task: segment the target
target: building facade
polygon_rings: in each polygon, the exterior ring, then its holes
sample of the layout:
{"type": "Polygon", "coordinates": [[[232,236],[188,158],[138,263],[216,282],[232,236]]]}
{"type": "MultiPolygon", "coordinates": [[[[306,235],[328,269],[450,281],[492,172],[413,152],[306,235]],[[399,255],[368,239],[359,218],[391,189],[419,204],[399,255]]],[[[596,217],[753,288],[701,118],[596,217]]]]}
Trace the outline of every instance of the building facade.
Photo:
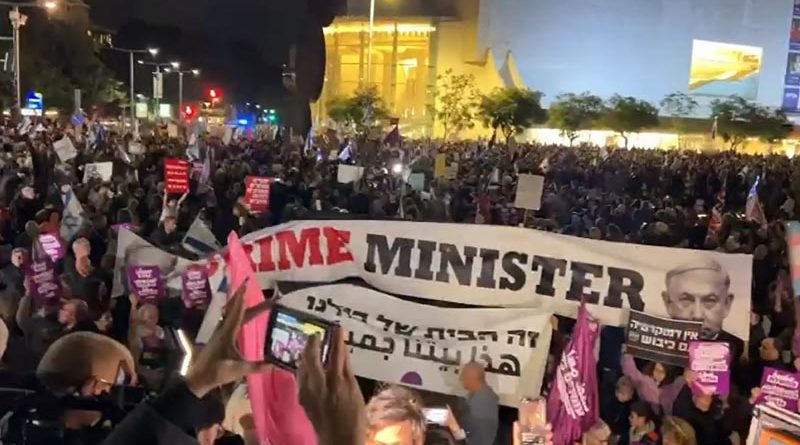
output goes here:
{"type": "Polygon", "coordinates": [[[479,89],[485,93],[497,87],[520,86],[543,92],[545,108],[558,94],[589,92],[607,98],[615,94],[645,99],[657,106],[666,95],[678,91],[690,94],[701,104],[694,117],[708,118],[712,101],[736,94],[768,107],[785,108],[785,84],[796,79],[800,91],[800,17],[793,21],[793,12],[800,12],[795,0],[375,0],[375,24],[371,46],[369,35],[370,0],[348,0],[347,8],[325,32],[328,59],[324,95],[315,107],[318,122],[324,122],[325,102],[336,95],[349,94],[360,85],[375,85],[393,112],[408,129],[407,134],[436,135],[438,130],[431,113],[437,76],[448,70],[475,75],[479,89]]]}

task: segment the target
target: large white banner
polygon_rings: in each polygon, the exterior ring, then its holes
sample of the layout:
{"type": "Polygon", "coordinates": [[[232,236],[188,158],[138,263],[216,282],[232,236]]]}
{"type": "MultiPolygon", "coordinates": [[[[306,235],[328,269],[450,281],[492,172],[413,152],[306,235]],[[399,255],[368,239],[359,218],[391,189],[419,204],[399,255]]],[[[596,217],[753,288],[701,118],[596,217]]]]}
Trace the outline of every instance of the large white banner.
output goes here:
{"type": "MultiPolygon", "coordinates": [[[[262,287],[278,281],[328,283],[355,276],[384,292],[427,299],[481,306],[538,307],[575,318],[580,299],[586,300],[593,315],[604,325],[626,326],[628,308],[654,315],[673,319],[703,321],[706,338],[731,340],[732,336],[748,340],[752,260],[751,256],[590,240],[529,229],[485,225],[418,223],[399,221],[342,220],[338,221],[298,221],[252,233],[243,239],[245,249],[250,253],[262,287]]],[[[214,289],[224,275],[224,251],[205,260],[214,289]]]]}
{"type": "Polygon", "coordinates": [[[405,301],[367,288],[345,284],[310,287],[284,296],[279,300],[283,305],[340,323],[348,332],[351,362],[356,375],[381,381],[407,385],[430,391],[454,395],[465,395],[459,377],[460,368],[473,360],[485,364],[487,382],[499,396],[502,404],[516,408],[521,397],[531,397],[539,394],[545,369],[552,330],[549,320],[552,314],[534,309],[510,308],[464,309],[443,308],[405,301]]]}

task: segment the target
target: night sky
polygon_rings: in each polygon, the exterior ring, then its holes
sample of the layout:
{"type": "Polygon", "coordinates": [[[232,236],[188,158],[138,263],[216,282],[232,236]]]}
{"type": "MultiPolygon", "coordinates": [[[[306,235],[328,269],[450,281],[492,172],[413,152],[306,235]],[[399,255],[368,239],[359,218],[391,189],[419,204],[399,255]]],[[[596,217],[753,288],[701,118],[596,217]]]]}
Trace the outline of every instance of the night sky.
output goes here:
{"type": "Polygon", "coordinates": [[[241,40],[259,47],[266,62],[271,64],[280,65],[285,61],[285,54],[288,43],[296,34],[296,30],[303,16],[306,7],[303,1],[258,0],[87,0],[92,7],[93,19],[100,24],[117,30],[126,23],[137,19],[156,25],[176,26],[188,32],[208,32],[223,40],[241,40]]]}
{"type": "MultiPolygon", "coordinates": [[[[199,67],[204,71],[200,80],[187,82],[186,89],[187,98],[199,99],[205,89],[212,87],[223,88],[239,101],[274,102],[280,93],[280,67],[287,62],[289,45],[297,36],[297,30],[305,17],[306,5],[304,1],[264,0],[85,0],[91,5],[93,23],[116,30],[115,44],[122,47],[140,47],[156,46],[162,49],[161,61],[181,60],[185,67],[199,67]]],[[[123,79],[127,64],[124,60],[110,60],[123,79]]],[[[166,88],[167,97],[173,88],[166,88]]]]}

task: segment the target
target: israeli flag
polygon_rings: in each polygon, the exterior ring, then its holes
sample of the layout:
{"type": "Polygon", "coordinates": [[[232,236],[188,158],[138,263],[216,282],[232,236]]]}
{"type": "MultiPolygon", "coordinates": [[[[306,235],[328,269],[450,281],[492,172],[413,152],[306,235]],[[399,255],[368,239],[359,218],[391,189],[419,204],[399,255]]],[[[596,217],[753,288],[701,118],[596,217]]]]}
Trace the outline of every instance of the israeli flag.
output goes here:
{"type": "Polygon", "coordinates": [[[351,138],[346,146],[339,155],[339,160],[343,162],[347,162],[353,157],[355,149],[355,141],[351,138]]]}
{"type": "Polygon", "coordinates": [[[198,255],[203,256],[211,253],[220,250],[221,246],[216,238],[209,228],[198,216],[194,221],[187,232],[182,242],[183,248],[198,255]]]}
{"type": "Polygon", "coordinates": [[[82,205],[74,194],[71,186],[67,185],[62,187],[62,200],[64,204],[64,212],[61,223],[60,232],[61,238],[68,242],[72,241],[81,229],[85,222],[82,205]]]}

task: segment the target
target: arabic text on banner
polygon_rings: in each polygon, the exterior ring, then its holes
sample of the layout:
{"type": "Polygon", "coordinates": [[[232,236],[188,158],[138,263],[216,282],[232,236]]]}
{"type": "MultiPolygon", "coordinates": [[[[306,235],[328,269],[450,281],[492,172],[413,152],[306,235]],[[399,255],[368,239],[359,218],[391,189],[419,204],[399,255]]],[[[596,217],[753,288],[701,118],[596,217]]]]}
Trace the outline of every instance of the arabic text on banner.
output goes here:
{"type": "Polygon", "coordinates": [[[349,333],[347,342],[351,350],[351,362],[356,375],[381,381],[415,386],[421,389],[447,394],[464,395],[459,380],[460,367],[473,360],[486,364],[487,382],[499,396],[502,404],[515,407],[521,398],[539,394],[551,337],[550,314],[533,309],[459,309],[435,307],[406,301],[366,288],[344,284],[337,284],[304,289],[282,296],[281,303],[291,308],[314,314],[327,320],[339,322],[349,333]]]}

